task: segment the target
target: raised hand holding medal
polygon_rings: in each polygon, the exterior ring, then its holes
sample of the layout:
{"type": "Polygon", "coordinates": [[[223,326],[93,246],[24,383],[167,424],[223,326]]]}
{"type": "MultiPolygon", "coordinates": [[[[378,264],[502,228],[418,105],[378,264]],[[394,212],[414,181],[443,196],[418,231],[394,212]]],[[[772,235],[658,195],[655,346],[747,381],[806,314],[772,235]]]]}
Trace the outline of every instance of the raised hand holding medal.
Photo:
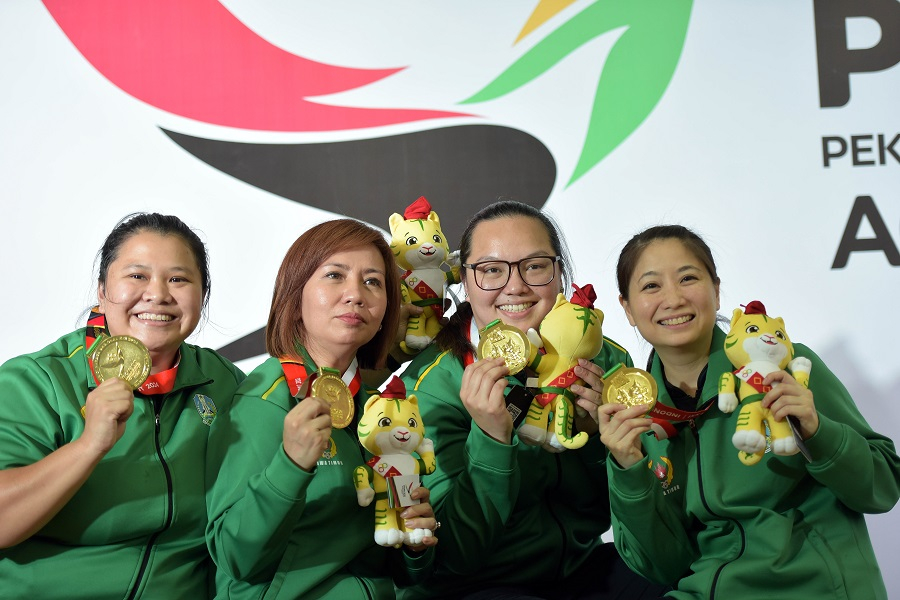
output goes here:
{"type": "MultiPolygon", "coordinates": [[[[120,335],[118,336],[103,336],[94,346],[91,352],[91,364],[95,378],[99,384],[114,378],[121,380],[133,391],[140,387],[146,380],[150,373],[152,365],[149,351],[141,341],[131,336],[120,335]]],[[[82,418],[86,417],[86,405],[81,408],[82,418]]]]}
{"type": "MultiPolygon", "coordinates": [[[[282,361],[282,365],[288,379],[293,381],[291,391],[293,396],[298,399],[304,399],[310,397],[315,397],[325,401],[329,407],[332,420],[332,427],[340,429],[345,428],[352,423],[355,412],[354,396],[349,387],[337,369],[326,367],[318,368],[306,349],[299,344],[296,348],[298,354],[302,357],[302,362],[282,361]]],[[[348,369],[348,373],[356,373],[355,360],[348,369]]]]}
{"type": "Polygon", "coordinates": [[[134,411],[134,390],[141,386],[150,374],[151,362],[149,351],[143,343],[131,336],[104,336],[97,341],[90,356],[91,367],[99,385],[89,393],[80,413],[86,422],[82,438],[101,455],[109,451],[124,434],[126,423],[134,411]]]}
{"type": "MultiPolygon", "coordinates": [[[[295,349],[301,360],[282,359],[281,363],[291,394],[297,402],[285,418],[283,436],[284,449],[290,459],[304,470],[311,471],[325,452],[329,451],[333,443],[331,435],[333,428],[344,428],[352,424],[355,410],[353,394],[336,369],[326,367],[318,368],[307,350],[297,343],[295,349]]],[[[356,367],[352,363],[347,373],[355,372],[356,367]]]]}

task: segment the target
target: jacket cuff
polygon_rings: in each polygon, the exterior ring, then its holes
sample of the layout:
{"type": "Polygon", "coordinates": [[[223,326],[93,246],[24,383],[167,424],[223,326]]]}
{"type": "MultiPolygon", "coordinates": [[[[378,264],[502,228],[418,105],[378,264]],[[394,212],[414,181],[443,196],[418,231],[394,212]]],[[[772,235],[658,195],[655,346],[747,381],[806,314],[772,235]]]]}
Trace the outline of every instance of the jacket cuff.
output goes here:
{"type": "Polygon", "coordinates": [[[466,451],[471,463],[498,472],[513,472],[517,464],[518,438],[513,434],[512,444],[504,444],[495,440],[482,431],[480,427],[472,421],[471,429],[466,444],[466,451]]]}
{"type": "Polygon", "coordinates": [[[610,480],[610,487],[615,489],[619,496],[625,498],[640,498],[650,494],[656,481],[649,472],[645,460],[640,460],[627,469],[622,468],[614,459],[610,458],[607,462],[608,473],[610,480]]]}
{"type": "Polygon", "coordinates": [[[830,463],[836,458],[835,455],[841,447],[844,433],[841,425],[819,413],[819,426],[815,434],[804,442],[812,457],[812,462],[809,466],[821,466],[830,463]]]}
{"type": "Polygon", "coordinates": [[[406,546],[403,546],[403,561],[412,579],[416,581],[424,579],[423,575],[427,574],[432,568],[435,554],[435,547],[426,548],[424,551],[415,553],[408,551],[406,546]]]}
{"type": "Polygon", "coordinates": [[[316,472],[315,468],[310,472],[306,472],[294,463],[287,455],[281,444],[272,462],[266,469],[264,474],[267,482],[276,492],[286,498],[297,500],[305,497],[307,488],[316,472]]]}

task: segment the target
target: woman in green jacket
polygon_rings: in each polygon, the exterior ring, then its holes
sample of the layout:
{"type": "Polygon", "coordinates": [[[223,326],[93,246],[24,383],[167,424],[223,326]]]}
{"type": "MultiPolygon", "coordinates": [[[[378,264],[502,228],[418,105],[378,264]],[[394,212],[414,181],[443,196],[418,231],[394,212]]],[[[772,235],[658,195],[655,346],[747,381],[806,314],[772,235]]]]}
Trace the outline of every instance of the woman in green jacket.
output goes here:
{"type": "MultiPolygon", "coordinates": [[[[561,291],[571,288],[571,262],[557,226],[542,212],[516,201],[500,201],[486,207],[471,219],[461,239],[462,278],[469,301],[462,303],[434,342],[411,363],[403,375],[408,390],[415,392],[437,454],[437,470],[424,481],[431,489],[437,517],[444,524],[434,574],[427,583],[403,592],[403,598],[535,598],[571,599],[638,598],[659,596],[664,587],[650,584],[627,569],[611,544],[600,539],[610,526],[604,448],[599,439],[596,420],[587,416],[576,419],[576,429],[592,435],[584,448],[559,454],[520,442],[504,394],[519,394],[524,388],[509,373],[501,359],[474,360],[479,331],[497,318],[523,331],[539,327],[561,291]]],[[[627,352],[607,338],[595,362],[581,360],[574,371],[587,385],[572,385],[578,405],[596,416],[603,371],[619,363],[632,364],[627,352]]]]}
{"type": "Polygon", "coordinates": [[[408,529],[419,529],[424,538],[408,540],[409,551],[378,546],[374,542],[375,507],[360,507],[354,485],[354,468],[365,464],[368,457],[357,439],[357,425],[365,402],[372,392],[360,382],[360,369],[381,366],[395,338],[400,312],[400,279],[391,252],[381,233],[355,220],[341,219],[320,224],[301,235],[290,248],[277,275],[265,341],[270,358],[254,370],[237,392],[231,412],[213,426],[208,476],[212,491],[209,506],[208,546],[217,565],[217,595],[221,598],[285,598],[386,599],[395,597],[393,577],[400,585],[429,573],[436,538],[431,535],[437,525],[424,487],[412,493],[423,502],[400,513],[408,529]],[[328,403],[312,394],[320,368],[328,368],[343,379],[353,396],[354,416],[347,423],[333,422],[328,403]]]}
{"type": "Polygon", "coordinates": [[[203,537],[206,522],[205,489],[202,479],[210,423],[227,407],[244,374],[214,351],[184,343],[197,326],[209,296],[209,272],[205,247],[195,233],[176,217],[156,214],[136,214],[118,224],[101,248],[98,287],[99,306],[92,311],[88,326],[66,335],[42,350],[10,360],[0,368],[0,586],[0,596],[7,598],[202,598],[208,596],[209,560],[203,537]],[[124,335],[139,339],[149,351],[149,378],[136,390],[116,376],[97,383],[91,351],[109,337],[124,335]]]}
{"type": "Polygon", "coordinates": [[[791,416],[812,459],[808,461],[802,454],[775,456],[769,451],[755,467],[742,464],[732,443],[737,415],[720,412],[717,402],[720,377],[735,369],[724,352],[725,332],[718,328],[719,280],[710,249],[697,235],[682,226],[655,226],[633,237],[621,252],[617,271],[620,300],[629,321],[654,348],[649,368],[658,385],[660,409],[668,418],[670,435],[649,433],[650,419],[643,418],[647,406],[606,405],[600,408],[601,437],[615,460],[609,461],[610,494],[616,545],[629,566],[649,578],[675,586],[669,598],[778,599],[885,599],[887,595],[862,514],[887,512],[900,497],[900,461],[891,440],[871,430],[845,388],[810,349],[794,343],[795,356],[807,358],[812,364],[808,390],[784,370],[768,374],[763,383],[771,388],[760,401],[779,421],[791,416]]]}

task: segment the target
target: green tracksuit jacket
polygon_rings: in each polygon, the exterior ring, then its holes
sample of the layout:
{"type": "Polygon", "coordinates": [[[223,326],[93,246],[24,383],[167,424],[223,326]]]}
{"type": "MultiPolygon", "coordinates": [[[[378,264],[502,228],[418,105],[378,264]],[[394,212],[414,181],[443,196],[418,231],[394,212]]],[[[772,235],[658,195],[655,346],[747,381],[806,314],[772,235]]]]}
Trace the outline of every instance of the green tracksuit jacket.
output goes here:
{"type": "MultiPolygon", "coordinates": [[[[600,536],[610,527],[605,448],[596,435],[581,449],[555,454],[520,442],[514,435],[512,445],[501,444],[488,436],[475,424],[459,397],[464,366],[460,360],[432,345],[415,358],[402,376],[408,391],[417,395],[427,436],[434,440],[438,470],[422,479],[431,492],[431,499],[441,526],[434,573],[427,583],[402,592],[404,598],[452,596],[462,590],[478,590],[480,584],[519,584],[561,582],[578,568],[602,542],[600,536]]],[[[632,366],[629,354],[607,338],[595,362],[607,370],[619,362],[632,366]]]]}
{"type": "MultiPolygon", "coordinates": [[[[631,568],[651,579],[671,583],[676,589],[669,597],[732,600],[768,598],[782,600],[883,599],[887,597],[862,514],[890,511],[900,496],[900,460],[890,439],[872,432],[843,385],[810,349],[795,343],[795,354],[812,360],[810,387],[820,419],[819,429],[806,443],[814,460],[809,464],[801,454],[785,457],[767,453],[758,465],[743,466],[731,441],[739,411],[724,415],[716,404],[691,426],[683,426],[677,435],[661,442],[651,435],[642,437],[647,460],[624,470],[609,460],[610,490],[616,546],[631,568]]],[[[734,369],[723,352],[725,333],[716,328],[700,403],[717,398],[719,376],[734,369]]],[[[658,356],[651,369],[659,385],[659,401],[673,407],[665,387],[658,356]]]]}
{"type": "Polygon", "coordinates": [[[416,558],[407,557],[402,550],[379,547],[374,542],[374,505],[359,507],[352,472],[367,459],[356,435],[356,427],[367,392],[357,393],[355,422],[349,428],[332,430],[331,448],[324,453],[310,474],[297,467],[284,452],[282,438],[285,415],[297,403],[290,393],[279,360],[272,357],[255,369],[238,390],[230,413],[217,420],[212,431],[208,475],[211,487],[207,541],[217,567],[217,595],[221,598],[287,598],[382,599],[395,597],[392,575],[402,581],[407,572],[414,579],[428,572],[434,552],[429,551],[416,558]]]}
{"type": "MultiPolygon", "coordinates": [[[[173,391],[157,397],[135,394],[135,408],[122,437],[97,466],[83,486],[49,523],[27,541],[0,551],[0,598],[110,598],[207,598],[211,564],[204,541],[206,514],[203,473],[210,427],[206,424],[197,407],[218,408],[217,420],[225,412],[244,373],[213,351],[182,343],[181,359],[173,391]]],[[[89,391],[96,387],[85,354],[85,329],[77,330],[38,352],[12,359],[0,367],[0,470],[32,464],[80,436],[85,424],[80,412],[89,391]]]]}

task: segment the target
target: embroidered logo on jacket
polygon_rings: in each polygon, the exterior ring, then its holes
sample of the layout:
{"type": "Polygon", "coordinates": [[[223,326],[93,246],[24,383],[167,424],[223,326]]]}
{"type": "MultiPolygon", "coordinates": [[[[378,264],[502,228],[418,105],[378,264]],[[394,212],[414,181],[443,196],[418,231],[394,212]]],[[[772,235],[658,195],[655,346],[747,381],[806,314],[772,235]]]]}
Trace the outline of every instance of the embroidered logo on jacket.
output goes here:
{"type": "Polygon", "coordinates": [[[334,465],[343,465],[342,461],[336,458],[338,453],[335,441],[330,436],[329,440],[329,444],[319,460],[317,461],[317,465],[321,466],[334,465]]]}
{"type": "Polygon", "coordinates": [[[652,459],[648,461],[648,467],[660,481],[661,486],[664,490],[663,494],[666,495],[680,489],[680,485],[671,486],[674,476],[674,470],[671,462],[667,457],[661,456],[658,462],[654,463],[652,459]]]}
{"type": "Polygon", "coordinates": [[[201,394],[196,394],[193,399],[196,408],[204,424],[210,426],[217,414],[217,408],[212,398],[201,394]]]}

